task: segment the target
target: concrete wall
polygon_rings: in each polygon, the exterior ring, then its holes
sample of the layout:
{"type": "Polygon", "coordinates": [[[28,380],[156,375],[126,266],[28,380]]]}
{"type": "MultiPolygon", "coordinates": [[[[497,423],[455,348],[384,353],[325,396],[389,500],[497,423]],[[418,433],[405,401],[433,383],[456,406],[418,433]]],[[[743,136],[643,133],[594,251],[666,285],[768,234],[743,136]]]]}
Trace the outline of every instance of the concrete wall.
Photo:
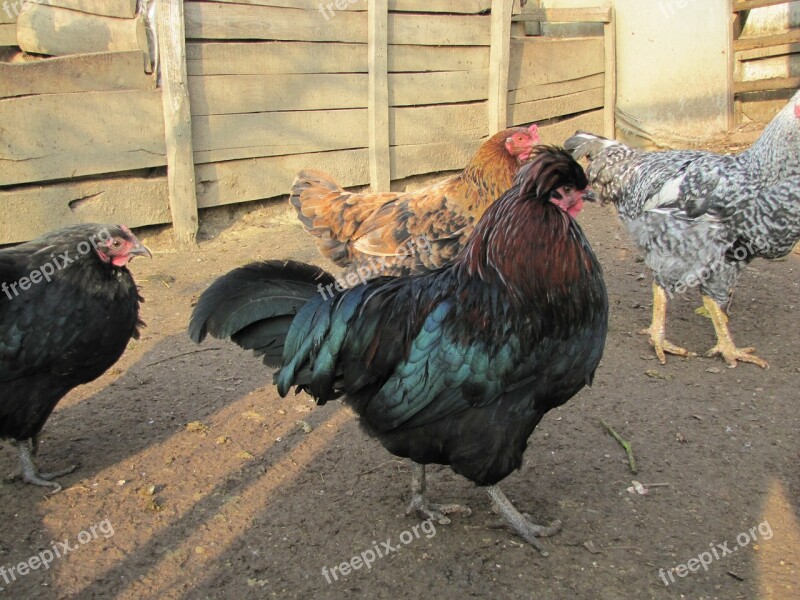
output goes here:
{"type": "MultiPolygon", "coordinates": [[[[635,143],[637,137],[644,146],[648,141],[663,145],[674,145],[701,140],[728,129],[729,25],[729,0],[613,0],[617,14],[618,102],[618,124],[622,136],[635,143]]],[[[600,0],[541,0],[541,6],[552,8],[568,8],[599,5],[600,0]]]]}

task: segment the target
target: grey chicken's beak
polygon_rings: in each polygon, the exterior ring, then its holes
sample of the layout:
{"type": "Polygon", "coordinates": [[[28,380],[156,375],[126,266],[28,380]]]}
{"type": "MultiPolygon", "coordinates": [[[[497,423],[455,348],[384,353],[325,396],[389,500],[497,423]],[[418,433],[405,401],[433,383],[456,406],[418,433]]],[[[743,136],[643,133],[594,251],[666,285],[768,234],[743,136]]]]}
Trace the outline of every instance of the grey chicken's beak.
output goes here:
{"type": "Polygon", "coordinates": [[[586,188],[584,192],[583,193],[583,197],[584,201],[597,202],[598,198],[595,192],[590,188],[586,188]]]}
{"type": "Polygon", "coordinates": [[[150,250],[139,241],[137,240],[135,245],[131,249],[128,253],[130,257],[137,256],[146,256],[152,258],[150,250]]]}

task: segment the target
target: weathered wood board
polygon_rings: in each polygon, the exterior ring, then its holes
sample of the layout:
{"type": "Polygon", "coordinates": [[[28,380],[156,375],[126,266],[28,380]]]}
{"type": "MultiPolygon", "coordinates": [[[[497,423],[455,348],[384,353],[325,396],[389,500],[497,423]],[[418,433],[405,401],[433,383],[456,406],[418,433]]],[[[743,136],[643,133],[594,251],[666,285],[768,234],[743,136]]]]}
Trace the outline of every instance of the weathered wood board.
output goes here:
{"type": "MultiPolygon", "coordinates": [[[[388,7],[390,11],[445,13],[478,14],[487,12],[491,6],[491,0],[389,0],[388,7]]],[[[336,13],[343,11],[365,12],[366,8],[366,0],[358,0],[346,2],[339,1],[339,8],[330,0],[268,0],[217,0],[218,2],[248,5],[280,7],[289,8],[299,8],[309,10],[325,10],[330,17],[331,12],[336,13]],[[330,3],[331,8],[327,8],[330,3]]]]}
{"type": "Polygon", "coordinates": [[[367,130],[368,125],[366,108],[360,109],[302,112],[256,113],[247,114],[198,116],[193,118],[194,159],[196,163],[204,163],[262,156],[271,156],[352,148],[365,148],[368,144],[367,130]]]}
{"type": "Polygon", "coordinates": [[[154,77],[145,73],[144,66],[145,55],[140,51],[135,51],[87,54],[50,58],[28,62],[6,63],[0,62],[0,98],[37,94],[48,94],[124,90],[153,90],[156,86],[154,77]]]}
{"type": "MultiPolygon", "coordinates": [[[[193,115],[228,114],[260,112],[363,108],[367,107],[368,78],[366,74],[341,74],[214,75],[190,77],[189,82],[193,115]]],[[[389,106],[408,106],[466,102],[487,99],[486,70],[476,71],[420,73],[389,73],[389,106]]]]}
{"type": "Polygon", "coordinates": [[[104,16],[124,18],[133,18],[136,13],[136,0],[25,0],[29,2],[65,8],[82,12],[104,16]]]}
{"type": "MultiPolygon", "coordinates": [[[[367,43],[367,25],[366,14],[362,12],[344,11],[336,13],[335,18],[327,19],[318,11],[213,2],[185,2],[187,39],[237,39],[367,43]]],[[[389,44],[460,46],[489,45],[489,18],[485,16],[429,15],[390,13],[388,25],[389,44]]]]}
{"type": "Polygon", "coordinates": [[[141,16],[131,19],[100,16],[42,4],[25,4],[24,9],[20,14],[17,23],[17,37],[20,48],[31,53],[59,56],[63,55],[112,51],[140,50],[149,55],[149,49],[146,36],[144,20],[141,16]]]}
{"type": "Polygon", "coordinates": [[[36,95],[0,100],[0,121],[3,125],[3,138],[0,150],[0,185],[14,185],[95,174],[120,172],[166,164],[164,129],[160,90],[36,95]]]}
{"type": "Polygon", "coordinates": [[[0,46],[17,46],[18,44],[16,34],[16,26],[13,22],[9,24],[0,24],[0,46]]]}
{"type": "Polygon", "coordinates": [[[74,223],[89,222],[122,223],[132,227],[169,223],[171,219],[166,176],[153,177],[119,177],[87,180],[76,182],[56,183],[43,186],[28,186],[0,192],[0,215],[14,215],[9,219],[0,219],[0,244],[16,243],[28,240],[48,231],[74,223]]]}
{"type": "Polygon", "coordinates": [[[604,41],[602,37],[564,39],[552,38],[532,38],[523,39],[516,38],[512,39],[509,79],[509,89],[513,90],[531,86],[576,79],[605,72],[604,41]]]}
{"type": "Polygon", "coordinates": [[[574,114],[597,108],[602,108],[604,104],[604,89],[600,87],[562,96],[508,105],[509,122],[524,123],[537,122],[560,116],[574,114]]]}
{"type": "MultiPolygon", "coordinates": [[[[187,68],[189,75],[260,75],[301,73],[367,73],[367,44],[346,43],[279,42],[188,42],[187,47],[187,68]]],[[[405,72],[466,71],[487,69],[489,62],[488,47],[446,47],[402,45],[389,45],[388,68],[390,73],[405,72]]]]}

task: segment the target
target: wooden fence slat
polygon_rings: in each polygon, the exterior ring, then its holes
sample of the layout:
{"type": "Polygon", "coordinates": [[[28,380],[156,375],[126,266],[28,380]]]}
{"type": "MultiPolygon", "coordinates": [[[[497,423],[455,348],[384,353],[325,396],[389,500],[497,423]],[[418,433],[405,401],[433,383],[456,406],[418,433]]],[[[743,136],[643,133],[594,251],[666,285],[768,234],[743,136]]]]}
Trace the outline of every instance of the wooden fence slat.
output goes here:
{"type": "MultiPolygon", "coordinates": [[[[259,75],[282,74],[356,73],[368,73],[366,44],[350,43],[277,42],[249,42],[188,42],[187,47],[187,67],[189,75],[259,75]]],[[[467,71],[487,69],[489,64],[489,53],[487,47],[447,47],[400,45],[390,45],[388,64],[389,73],[406,72],[438,72],[467,71]]]]}
{"type": "Polygon", "coordinates": [[[129,18],[133,18],[136,13],[136,0],[25,0],[30,2],[65,8],[92,14],[112,17],[129,18]]]}
{"type": "Polygon", "coordinates": [[[198,212],[195,187],[195,178],[193,154],[191,111],[186,67],[183,0],[157,0],[157,23],[159,54],[161,69],[163,114],[165,133],[169,194],[174,236],[180,245],[194,245],[198,228],[198,212]]]}
{"type": "MultiPolygon", "coordinates": [[[[193,118],[193,137],[196,162],[201,163],[265,156],[306,153],[353,148],[366,148],[368,144],[367,108],[310,112],[306,111],[197,116],[193,118]],[[325,123],[323,128],[318,123],[325,123]]],[[[310,163],[314,157],[308,157],[310,163]]]]}
{"type": "Polygon", "coordinates": [[[734,53],[735,52],[757,49],[800,42],[800,29],[795,29],[784,33],[747,38],[734,39],[733,46],[734,53]]]}
{"type": "Polygon", "coordinates": [[[491,12],[491,36],[488,101],[487,105],[489,133],[493,134],[507,127],[508,117],[507,111],[509,83],[509,71],[511,47],[511,20],[513,4],[513,0],[493,0],[491,12]]]}
{"type": "Polygon", "coordinates": [[[149,51],[143,17],[127,19],[94,15],[67,9],[40,4],[25,4],[17,22],[17,37],[20,48],[27,52],[56,56],[98,52],[140,50],[149,55],[149,51]]]}
{"type": "Polygon", "coordinates": [[[17,2],[3,0],[6,3],[0,4],[0,24],[11,24],[16,23],[17,19],[22,7],[22,0],[17,0],[17,2]]]}
{"type": "Polygon", "coordinates": [[[144,70],[144,55],[140,50],[136,51],[87,54],[51,58],[29,62],[9,63],[0,62],[0,98],[36,94],[47,94],[140,89],[141,90],[155,89],[155,78],[146,74],[144,70]]]}
{"type": "Polygon", "coordinates": [[[161,94],[158,90],[142,91],[123,91],[36,95],[0,100],[0,122],[3,128],[3,143],[0,149],[0,186],[39,182],[88,175],[118,172],[165,165],[164,124],[162,115],[161,94]]]}
{"type": "Polygon", "coordinates": [[[166,177],[133,177],[127,176],[56,183],[43,186],[28,186],[7,191],[0,190],[0,214],[18,216],[24,214],[25,218],[0,219],[0,245],[27,241],[47,232],[70,224],[84,222],[123,223],[131,227],[147,226],[167,223],[171,220],[166,177]]]}
{"type": "Polygon", "coordinates": [[[739,62],[769,58],[775,56],[782,56],[792,54],[800,53],[800,43],[793,43],[754,49],[745,51],[739,51],[735,53],[735,60],[739,62]]]}
{"type": "MultiPolygon", "coordinates": [[[[217,2],[185,2],[187,37],[191,39],[219,39],[234,40],[241,39],[291,41],[346,42],[368,43],[366,12],[338,11],[334,17],[327,20],[317,11],[238,4],[225,4],[217,2]]],[[[483,16],[449,15],[430,15],[391,13],[388,20],[388,44],[463,46],[489,45],[489,19],[483,16]]]]}
{"type": "MultiPolygon", "coordinates": [[[[491,5],[491,0],[389,0],[388,7],[390,11],[409,12],[454,13],[469,14],[478,14],[488,11],[491,5]]],[[[309,10],[321,10],[322,14],[329,14],[332,9],[335,15],[342,11],[359,12],[366,12],[366,2],[360,1],[355,3],[349,2],[344,4],[343,8],[337,8],[327,9],[330,0],[323,2],[319,0],[217,0],[218,2],[239,4],[291,8],[297,8],[309,10]]]]}
{"type": "Polygon", "coordinates": [[[604,25],[604,80],[605,85],[604,102],[605,113],[604,122],[604,135],[609,138],[616,138],[616,117],[617,83],[616,32],[615,8],[608,3],[604,6],[608,11],[608,20],[604,25]]]}
{"type": "Polygon", "coordinates": [[[509,123],[527,123],[541,121],[565,115],[583,112],[598,108],[604,108],[604,88],[596,88],[557,97],[509,105],[509,123]]]}
{"type": "Polygon", "coordinates": [[[568,95],[592,89],[600,88],[604,88],[605,84],[603,72],[585,77],[567,81],[536,85],[510,91],[508,97],[508,101],[509,105],[517,104],[568,95]]]}
{"type": "Polygon", "coordinates": [[[390,146],[424,144],[482,138],[489,135],[486,101],[473,103],[432,106],[391,108],[389,113],[390,127],[390,146]]]}
{"type": "Polygon", "coordinates": [[[331,109],[366,108],[368,97],[368,76],[364,74],[276,74],[272,75],[218,75],[189,78],[189,88],[192,100],[192,114],[197,115],[249,113],[254,112],[320,110],[331,109]]]}
{"type": "Polygon", "coordinates": [[[509,90],[517,89],[533,85],[576,79],[605,72],[604,41],[602,37],[567,39],[543,38],[512,39],[512,48],[509,81],[509,90]]]}
{"type": "Polygon", "coordinates": [[[763,91],[794,89],[800,88],[800,77],[780,77],[761,80],[738,82],[734,83],[734,94],[740,94],[751,93],[763,91]]]}
{"type": "Polygon", "coordinates": [[[368,126],[370,182],[372,191],[376,193],[390,190],[391,177],[389,157],[389,94],[388,71],[388,0],[369,0],[368,5],[368,64],[369,68],[368,93],[368,126]]]}
{"type": "Polygon", "coordinates": [[[526,8],[524,12],[513,17],[513,21],[517,22],[532,21],[545,21],[565,23],[584,22],[588,23],[593,22],[608,23],[611,19],[611,13],[608,6],[601,7],[579,8],[526,8]]]}
{"type": "Polygon", "coordinates": [[[0,24],[0,46],[16,46],[18,45],[16,33],[16,25],[13,23],[9,24],[0,24]]]}
{"type": "Polygon", "coordinates": [[[733,11],[737,12],[776,5],[781,4],[787,4],[790,0],[740,0],[733,2],[733,11]]]}

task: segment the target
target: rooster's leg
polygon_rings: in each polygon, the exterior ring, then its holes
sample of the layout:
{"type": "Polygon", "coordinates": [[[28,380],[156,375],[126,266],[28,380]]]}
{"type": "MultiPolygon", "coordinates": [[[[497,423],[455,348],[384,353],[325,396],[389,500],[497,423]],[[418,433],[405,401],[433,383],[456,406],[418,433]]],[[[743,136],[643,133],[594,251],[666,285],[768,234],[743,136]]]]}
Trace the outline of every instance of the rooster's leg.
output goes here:
{"type": "Polygon", "coordinates": [[[737,348],[734,343],[728,328],[728,317],[719,304],[710,297],[703,295],[704,306],[710,315],[715,328],[717,339],[717,343],[712,349],[708,351],[707,356],[721,355],[726,362],[731,367],[735,367],[738,361],[753,363],[765,369],[769,366],[767,362],[752,354],[756,349],[752,347],[744,348],[737,348]]]}
{"type": "Polygon", "coordinates": [[[36,485],[54,488],[53,494],[61,490],[61,485],[56,482],[51,480],[73,472],[77,468],[76,464],[62,470],[50,473],[39,473],[36,461],[36,457],[38,450],[38,436],[35,436],[30,439],[16,442],[21,468],[21,472],[22,478],[25,482],[36,485]]]}
{"type": "Polygon", "coordinates": [[[471,509],[457,504],[435,504],[429,503],[425,497],[426,488],[425,465],[414,462],[412,462],[412,498],[407,510],[407,514],[415,513],[425,520],[434,520],[441,524],[449,524],[450,520],[446,515],[455,513],[467,516],[471,515],[471,509]]]}
{"type": "Polygon", "coordinates": [[[673,344],[665,339],[667,298],[665,290],[660,286],[654,282],[653,285],[653,312],[651,324],[649,328],[641,330],[639,334],[648,335],[651,344],[654,348],[659,361],[662,365],[666,363],[666,353],[687,357],[692,357],[697,355],[673,344]]]}
{"type": "Polygon", "coordinates": [[[513,505],[497,485],[493,485],[486,488],[489,495],[498,511],[507,521],[511,526],[515,533],[532,545],[543,556],[549,555],[537,537],[548,537],[556,534],[561,529],[561,523],[558,519],[546,527],[533,524],[524,517],[513,505]]]}

